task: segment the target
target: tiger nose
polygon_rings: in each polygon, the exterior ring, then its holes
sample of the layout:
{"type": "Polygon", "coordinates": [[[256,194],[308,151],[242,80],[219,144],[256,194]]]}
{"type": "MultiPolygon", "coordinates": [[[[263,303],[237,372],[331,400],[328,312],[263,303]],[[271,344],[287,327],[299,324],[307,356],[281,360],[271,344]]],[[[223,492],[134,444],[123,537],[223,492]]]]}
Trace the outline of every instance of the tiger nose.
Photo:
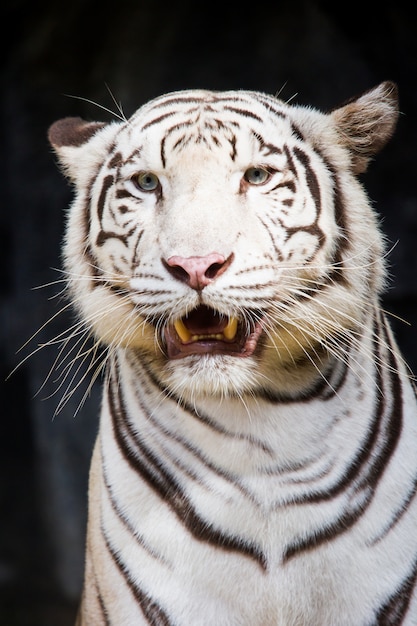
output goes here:
{"type": "Polygon", "coordinates": [[[233,260],[233,253],[227,258],[215,252],[205,256],[195,256],[189,257],[173,256],[163,262],[166,268],[173,277],[194,289],[199,291],[224,273],[233,260]]]}

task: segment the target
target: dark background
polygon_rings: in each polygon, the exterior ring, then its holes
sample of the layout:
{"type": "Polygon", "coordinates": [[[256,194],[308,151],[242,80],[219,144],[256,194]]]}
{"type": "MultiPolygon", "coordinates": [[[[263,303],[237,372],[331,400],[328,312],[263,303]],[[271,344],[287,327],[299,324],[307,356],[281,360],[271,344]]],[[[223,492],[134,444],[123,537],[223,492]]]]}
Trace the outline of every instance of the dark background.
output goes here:
{"type": "Polygon", "coordinates": [[[97,421],[100,390],[96,388],[75,417],[85,384],[54,418],[54,413],[66,385],[60,389],[56,371],[39,392],[60,348],[59,344],[35,350],[68,328],[74,319],[67,312],[57,316],[17,355],[18,348],[64,305],[60,297],[51,297],[62,289],[61,283],[33,289],[61,279],[59,250],[65,214],[72,192],[59,172],[46,138],[47,128],[54,120],[71,114],[109,122],[113,116],[83,98],[116,111],[109,89],[129,117],[146,100],[170,90],[197,87],[217,89],[245,88],[280,94],[283,99],[328,109],[388,78],[398,83],[402,113],[395,137],[370,167],[363,180],[383,222],[389,247],[398,242],[388,257],[392,279],[384,301],[384,307],[410,324],[393,319],[398,340],[413,370],[417,372],[417,191],[416,187],[417,91],[417,23],[399,2],[374,4],[371,16],[367,16],[366,3],[306,2],[223,3],[118,1],[110,3],[75,0],[68,2],[5,2],[1,11],[1,80],[0,289],[0,343],[1,397],[0,441],[0,625],[63,626],[72,625],[82,578],[87,472],[97,421]],[[32,351],[37,351],[5,382],[7,375],[32,351]]]}

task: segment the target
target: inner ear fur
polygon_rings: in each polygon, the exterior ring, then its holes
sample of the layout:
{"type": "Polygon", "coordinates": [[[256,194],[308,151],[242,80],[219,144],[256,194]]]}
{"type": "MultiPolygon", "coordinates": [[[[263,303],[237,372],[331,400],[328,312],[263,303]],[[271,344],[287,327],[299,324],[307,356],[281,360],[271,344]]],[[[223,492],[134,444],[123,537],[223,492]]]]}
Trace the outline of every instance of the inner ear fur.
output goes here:
{"type": "Polygon", "coordinates": [[[51,145],[56,149],[62,147],[78,147],[87,142],[95,133],[107,124],[100,122],[88,122],[79,117],[67,117],[53,123],[48,130],[48,138],[51,145]]]}
{"type": "Polygon", "coordinates": [[[342,142],[350,151],[353,171],[357,174],[364,172],[371,158],[382,149],[391,137],[395,129],[399,115],[398,100],[398,92],[396,84],[389,81],[385,81],[356,98],[349,101],[331,112],[342,142]]]}

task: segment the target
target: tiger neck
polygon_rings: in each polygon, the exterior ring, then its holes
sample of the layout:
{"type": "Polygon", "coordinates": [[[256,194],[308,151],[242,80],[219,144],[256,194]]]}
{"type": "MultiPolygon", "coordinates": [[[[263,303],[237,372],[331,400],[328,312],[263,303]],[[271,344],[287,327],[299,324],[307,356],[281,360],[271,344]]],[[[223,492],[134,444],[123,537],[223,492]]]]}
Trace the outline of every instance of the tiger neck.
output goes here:
{"type": "MultiPolygon", "coordinates": [[[[149,455],[160,439],[168,436],[171,444],[183,450],[199,449],[204,456],[229,471],[246,474],[257,473],[259,468],[277,464],[284,469],[306,463],[319,451],[325,463],[327,458],[327,437],[345,437],[338,430],[346,428],[346,416],[355,413],[353,405],[360,394],[367,397],[360,401],[370,407],[375,403],[374,391],[369,390],[347,361],[334,357],[327,362],[327,367],[317,374],[315,384],[296,394],[277,393],[264,388],[255,393],[227,397],[197,396],[191,401],[177,395],[163,386],[147,360],[133,351],[119,349],[112,357],[112,364],[108,371],[107,392],[110,411],[103,413],[104,427],[108,416],[113,424],[112,430],[122,432],[128,428],[146,445],[149,455]]],[[[360,414],[356,411],[355,420],[358,437],[363,437],[360,414]]],[[[366,357],[357,351],[352,357],[361,368],[366,357]]]]}
{"type": "MultiPolygon", "coordinates": [[[[143,398],[155,396],[154,402],[161,406],[165,397],[167,403],[183,407],[193,406],[197,411],[199,406],[203,412],[210,406],[230,406],[236,413],[236,406],[241,407],[242,413],[246,413],[248,406],[254,403],[258,408],[263,401],[267,405],[305,403],[306,399],[311,400],[326,400],[335,396],[341,397],[341,390],[348,377],[355,377],[354,371],[350,369],[351,358],[357,363],[364,360],[363,347],[355,344],[353,348],[346,339],[344,345],[339,341],[337,354],[331,353],[318,345],[302,357],[275,370],[273,381],[270,374],[264,378],[261,371],[260,380],[264,382],[246,393],[232,392],[225,394],[192,393],[192,400],[184,394],[177,394],[163,382],[152,358],[127,348],[121,348],[115,351],[111,365],[108,370],[109,376],[120,384],[124,381],[143,398]]],[[[270,371],[269,364],[266,369],[270,371]]]]}

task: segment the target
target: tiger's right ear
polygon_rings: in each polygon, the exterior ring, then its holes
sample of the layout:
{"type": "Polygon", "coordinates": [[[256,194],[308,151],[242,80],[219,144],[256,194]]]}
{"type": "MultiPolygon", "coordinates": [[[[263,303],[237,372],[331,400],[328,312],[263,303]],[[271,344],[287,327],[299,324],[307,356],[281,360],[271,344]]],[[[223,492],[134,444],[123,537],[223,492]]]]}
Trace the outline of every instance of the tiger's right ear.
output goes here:
{"type": "Polygon", "coordinates": [[[100,142],[98,136],[96,141],[91,140],[106,126],[110,128],[113,125],[99,122],[88,122],[78,117],[68,117],[57,121],[51,125],[48,131],[48,138],[50,143],[58,157],[60,163],[66,175],[73,181],[77,180],[84,171],[94,171],[94,165],[100,162],[106,149],[108,143],[107,138],[103,136],[100,142]]]}

